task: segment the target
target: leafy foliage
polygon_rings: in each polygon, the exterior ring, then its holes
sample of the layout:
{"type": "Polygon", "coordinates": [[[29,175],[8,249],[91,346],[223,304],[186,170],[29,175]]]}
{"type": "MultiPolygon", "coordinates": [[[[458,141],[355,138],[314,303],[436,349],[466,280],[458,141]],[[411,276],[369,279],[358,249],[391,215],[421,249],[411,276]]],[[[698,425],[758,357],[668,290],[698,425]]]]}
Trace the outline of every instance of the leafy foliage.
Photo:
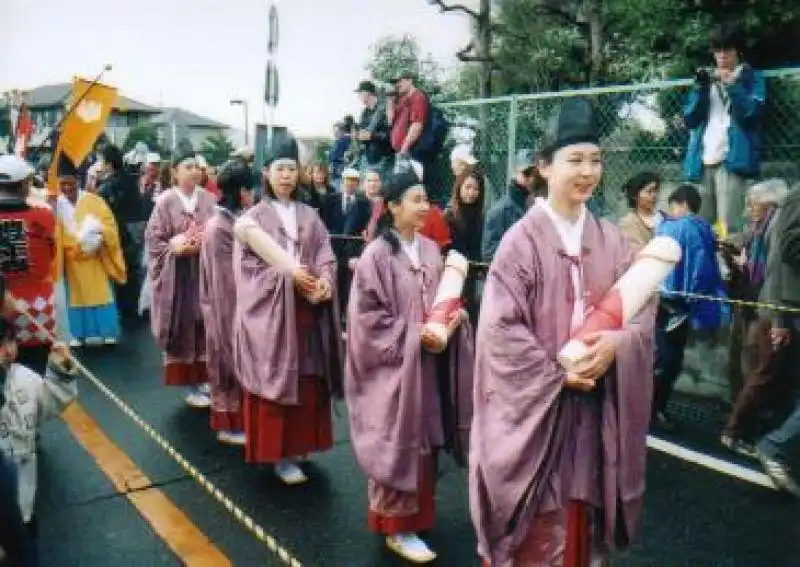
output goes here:
{"type": "Polygon", "coordinates": [[[137,142],[144,142],[150,151],[156,152],[160,152],[159,136],[157,128],[154,124],[144,123],[132,128],[128,134],[123,145],[122,151],[127,152],[133,149],[137,142]]]}
{"type": "Polygon", "coordinates": [[[204,139],[200,152],[209,164],[215,166],[219,166],[228,160],[235,148],[229,139],[220,131],[204,139]]]}

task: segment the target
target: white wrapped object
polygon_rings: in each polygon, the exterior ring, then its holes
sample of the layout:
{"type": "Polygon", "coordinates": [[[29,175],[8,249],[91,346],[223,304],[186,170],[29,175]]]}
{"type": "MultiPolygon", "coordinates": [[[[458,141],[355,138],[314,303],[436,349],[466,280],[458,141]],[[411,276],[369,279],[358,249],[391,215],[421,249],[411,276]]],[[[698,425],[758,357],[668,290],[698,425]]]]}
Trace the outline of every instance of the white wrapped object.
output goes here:
{"type": "Polygon", "coordinates": [[[453,313],[461,308],[461,297],[468,272],[469,264],[468,260],[458,252],[451,250],[448,254],[442,276],[432,308],[426,319],[425,328],[436,336],[442,345],[446,345],[448,339],[447,332],[447,324],[453,313]]]}
{"type": "Polygon", "coordinates": [[[643,309],[665,278],[680,260],[682,254],[680,246],[673,238],[666,236],[659,236],[650,241],[638,254],[637,259],[587,316],[568,343],[562,348],[558,355],[558,361],[568,372],[574,370],[587,355],[588,349],[583,341],[588,335],[605,330],[614,330],[622,328],[643,309]]]}
{"type": "Polygon", "coordinates": [[[95,254],[99,249],[102,244],[102,237],[103,225],[97,218],[92,215],[87,215],[84,218],[77,236],[82,250],[86,254],[95,254]]]}
{"type": "Polygon", "coordinates": [[[269,265],[286,273],[290,273],[299,266],[298,262],[268,234],[248,215],[243,215],[234,223],[234,232],[238,240],[248,246],[263,260],[269,265]]]}

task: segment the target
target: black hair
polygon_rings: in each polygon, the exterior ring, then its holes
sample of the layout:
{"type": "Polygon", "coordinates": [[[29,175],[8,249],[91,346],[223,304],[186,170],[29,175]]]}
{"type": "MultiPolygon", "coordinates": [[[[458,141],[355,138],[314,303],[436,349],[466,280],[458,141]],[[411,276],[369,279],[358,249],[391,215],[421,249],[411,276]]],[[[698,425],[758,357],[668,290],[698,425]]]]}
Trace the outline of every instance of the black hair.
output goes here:
{"type": "Polygon", "coordinates": [[[709,37],[709,49],[712,51],[726,49],[734,49],[740,53],[744,44],[742,31],[738,26],[731,24],[720,24],[711,30],[709,37]]]}
{"type": "Polygon", "coordinates": [[[689,210],[694,214],[699,213],[702,203],[702,199],[698,190],[696,187],[690,184],[682,184],[675,189],[668,198],[668,203],[671,204],[675,203],[688,206],[689,210]]]}
{"type": "Polygon", "coordinates": [[[104,162],[111,166],[115,173],[119,173],[124,171],[124,163],[123,156],[119,148],[111,144],[109,144],[103,148],[101,153],[104,162]]]}
{"type": "Polygon", "coordinates": [[[622,189],[626,197],[628,208],[635,209],[638,195],[648,184],[655,183],[660,186],[661,182],[661,178],[657,173],[649,171],[644,171],[638,173],[626,181],[623,185],[622,189]]]}
{"type": "Polygon", "coordinates": [[[221,199],[219,204],[230,211],[235,212],[242,209],[241,192],[242,188],[250,188],[252,183],[252,177],[250,169],[244,161],[238,160],[233,160],[225,163],[220,170],[217,179],[217,183],[222,195],[221,199]]]}
{"type": "Polygon", "coordinates": [[[415,173],[410,170],[403,170],[403,171],[393,174],[381,190],[384,200],[384,209],[376,224],[376,236],[384,239],[390,246],[392,254],[397,254],[400,250],[400,243],[394,230],[394,219],[388,207],[389,203],[399,204],[407,191],[413,187],[421,185],[421,182],[415,173]]]}

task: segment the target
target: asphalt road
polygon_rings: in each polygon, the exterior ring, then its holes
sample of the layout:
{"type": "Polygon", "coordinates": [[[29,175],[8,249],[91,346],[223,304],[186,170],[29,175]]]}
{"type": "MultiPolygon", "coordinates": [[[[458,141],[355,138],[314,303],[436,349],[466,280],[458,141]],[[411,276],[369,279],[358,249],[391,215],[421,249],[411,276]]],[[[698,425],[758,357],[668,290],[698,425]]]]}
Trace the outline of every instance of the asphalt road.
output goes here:
{"type": "MultiPolygon", "coordinates": [[[[209,414],[184,407],[182,391],[161,386],[159,357],[145,328],[129,331],[117,349],[81,352],[82,358],[97,375],[297,559],[304,566],[359,567],[404,565],[384,548],[382,540],[366,531],[365,482],[349,447],[345,416],[337,416],[335,450],[314,458],[308,470],[311,483],[290,489],[279,484],[269,469],[244,464],[241,449],[219,445],[207,425],[209,414]]],[[[613,559],[614,566],[758,566],[787,567],[800,566],[800,503],[776,492],[728,477],[666,455],[650,452],[646,513],[642,540],[627,554],[613,559]]],[[[38,509],[42,565],[49,567],[167,566],[183,563],[102,471],[62,421],[55,420],[42,429],[38,509]]],[[[90,383],[82,381],[79,403],[103,431],[235,566],[283,564],[90,383]]],[[[465,475],[449,463],[443,464],[437,498],[437,528],[426,538],[439,555],[436,566],[476,566],[474,538],[468,515],[465,475]]],[[[695,445],[718,451],[707,432],[686,431],[695,445]]]]}

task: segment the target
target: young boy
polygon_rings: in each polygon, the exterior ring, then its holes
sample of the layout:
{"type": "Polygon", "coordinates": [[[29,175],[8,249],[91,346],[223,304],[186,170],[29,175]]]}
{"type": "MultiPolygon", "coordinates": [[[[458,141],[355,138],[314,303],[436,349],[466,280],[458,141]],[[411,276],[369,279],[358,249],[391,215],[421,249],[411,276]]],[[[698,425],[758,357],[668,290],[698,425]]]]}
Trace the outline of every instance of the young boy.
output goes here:
{"type": "Polygon", "coordinates": [[[34,531],[33,515],[37,476],[36,432],[41,423],[59,415],[77,396],[76,372],[69,358],[69,352],[64,344],[53,344],[44,378],[25,366],[16,363],[17,347],[13,327],[4,318],[0,318],[0,417],[0,451],[16,468],[19,504],[23,518],[30,531],[34,531]]]}
{"type": "Polygon", "coordinates": [[[652,423],[663,429],[675,428],[665,413],[667,404],[675,383],[682,371],[684,355],[689,329],[706,332],[714,331],[722,325],[724,312],[720,302],[687,298],[681,294],[687,293],[718,297],[725,296],[717,257],[717,241],[712,228],[708,221],[697,215],[701,207],[701,196],[694,186],[686,184],[678,187],[669,197],[670,216],[656,229],[656,234],[673,237],[680,245],[682,250],[682,258],[664,282],[661,291],[661,299],[656,321],[655,387],[652,412],[652,423]]]}

